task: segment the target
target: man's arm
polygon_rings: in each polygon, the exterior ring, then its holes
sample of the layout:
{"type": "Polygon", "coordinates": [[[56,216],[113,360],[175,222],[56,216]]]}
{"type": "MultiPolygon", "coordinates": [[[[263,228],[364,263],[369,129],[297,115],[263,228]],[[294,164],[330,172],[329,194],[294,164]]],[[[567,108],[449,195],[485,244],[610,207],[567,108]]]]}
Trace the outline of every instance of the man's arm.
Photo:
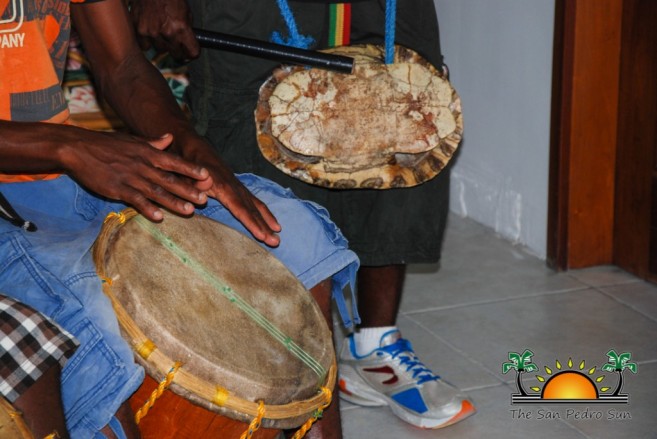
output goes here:
{"type": "Polygon", "coordinates": [[[210,145],[197,134],[179,107],[162,75],[146,58],[140,50],[126,8],[121,0],[107,0],[96,3],[71,5],[72,17],[90,62],[95,81],[100,93],[132,131],[147,138],[159,138],[168,133],[174,135],[171,151],[209,171],[209,180],[196,183],[197,188],[218,200],[235,215],[256,238],[270,245],[277,245],[279,239],[275,232],[279,231],[280,227],[267,207],[249,192],[213,151],[210,145]]]}
{"type": "Polygon", "coordinates": [[[13,122],[0,120],[0,172],[22,174],[66,173],[90,190],[109,198],[126,202],[152,220],[161,220],[159,205],[181,214],[192,214],[195,205],[206,201],[203,184],[210,178],[207,170],[171,154],[159,151],[171,143],[171,137],[150,140],[122,134],[97,132],[71,126],[34,122],[13,122]]]}

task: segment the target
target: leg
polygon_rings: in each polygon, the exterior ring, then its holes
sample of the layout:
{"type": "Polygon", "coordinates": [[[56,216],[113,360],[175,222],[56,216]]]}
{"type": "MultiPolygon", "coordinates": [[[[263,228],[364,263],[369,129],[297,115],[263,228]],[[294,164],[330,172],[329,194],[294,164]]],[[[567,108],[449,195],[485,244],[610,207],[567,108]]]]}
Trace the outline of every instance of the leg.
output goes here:
{"type": "Polygon", "coordinates": [[[395,326],[403,287],[406,266],[400,264],[377,267],[371,266],[362,266],[358,273],[358,307],[362,322],[360,326],[364,328],[388,326],[395,326]]]}
{"type": "Polygon", "coordinates": [[[69,438],[65,422],[61,398],[60,385],[60,379],[61,369],[58,363],[50,368],[14,402],[15,408],[22,412],[24,421],[34,436],[38,438],[44,437],[56,431],[60,438],[64,439],[69,438]]]}
{"type": "Polygon", "coordinates": [[[362,267],[358,274],[358,306],[362,321],[361,330],[346,339],[341,350],[340,361],[340,382],[341,396],[350,402],[365,406],[389,406],[392,412],[408,423],[423,428],[441,428],[457,422],[473,414],[475,410],[468,398],[457,389],[446,383],[420,362],[408,341],[402,338],[396,326],[396,322],[403,286],[405,265],[390,265],[379,267],[362,267]]]}
{"type": "Polygon", "coordinates": [[[56,316],[57,323],[72,334],[79,343],[79,347],[63,367],[61,378],[62,402],[70,437],[91,438],[110,421],[109,417],[137,388],[143,378],[143,369],[134,363],[134,352],[122,337],[111,303],[102,290],[90,252],[104,218],[106,210],[114,208],[83,190],[66,176],[54,180],[6,185],[2,193],[24,216],[39,225],[39,232],[33,234],[20,232],[0,233],[0,254],[17,255],[14,260],[10,259],[0,272],[0,290],[47,316],[56,316]],[[23,244],[12,253],[12,238],[23,244]]]}

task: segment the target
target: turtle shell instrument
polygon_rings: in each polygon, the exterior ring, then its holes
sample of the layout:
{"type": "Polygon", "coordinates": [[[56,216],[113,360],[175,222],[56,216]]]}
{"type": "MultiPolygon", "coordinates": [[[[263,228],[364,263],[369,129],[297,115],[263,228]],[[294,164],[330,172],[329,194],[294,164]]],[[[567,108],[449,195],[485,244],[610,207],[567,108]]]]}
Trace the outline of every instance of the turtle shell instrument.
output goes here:
{"type": "Polygon", "coordinates": [[[394,63],[384,64],[384,46],[370,45],[357,45],[328,49],[327,52],[355,58],[354,74],[345,74],[323,69],[286,66],[279,67],[261,87],[255,116],[259,148],[267,160],[288,175],[314,185],[332,188],[353,189],[384,189],[415,186],[435,177],[452,158],[462,138],[463,126],[460,98],[444,74],[415,52],[402,46],[395,46],[394,63]]]}

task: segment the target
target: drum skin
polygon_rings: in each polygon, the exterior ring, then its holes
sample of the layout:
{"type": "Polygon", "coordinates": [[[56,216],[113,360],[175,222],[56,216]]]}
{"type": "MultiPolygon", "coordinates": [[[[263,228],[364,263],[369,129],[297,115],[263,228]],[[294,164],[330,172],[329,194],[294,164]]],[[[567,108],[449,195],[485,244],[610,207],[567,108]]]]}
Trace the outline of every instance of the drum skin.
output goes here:
{"type": "MultiPolygon", "coordinates": [[[[276,405],[292,403],[316,396],[335,360],[331,334],[318,306],[306,289],[285,266],[251,239],[219,223],[198,215],[188,219],[168,214],[160,224],[153,223],[137,215],[103,237],[103,254],[93,256],[102,260],[103,275],[111,285],[111,294],[141,331],[173,362],[180,362],[184,372],[244,400],[276,405]],[[317,367],[309,367],[308,361],[317,367]]],[[[250,422],[254,417],[217,404],[178,384],[175,377],[170,389],[184,399],[211,411],[242,422],[250,422]]],[[[287,419],[268,419],[266,412],[262,425],[271,428],[296,428],[307,420],[313,413],[299,413],[287,419]]],[[[145,368],[149,376],[159,382],[165,377],[166,370],[137,354],[137,359],[145,368]]],[[[130,339],[122,322],[122,331],[133,347],[141,342],[130,339]]]]}

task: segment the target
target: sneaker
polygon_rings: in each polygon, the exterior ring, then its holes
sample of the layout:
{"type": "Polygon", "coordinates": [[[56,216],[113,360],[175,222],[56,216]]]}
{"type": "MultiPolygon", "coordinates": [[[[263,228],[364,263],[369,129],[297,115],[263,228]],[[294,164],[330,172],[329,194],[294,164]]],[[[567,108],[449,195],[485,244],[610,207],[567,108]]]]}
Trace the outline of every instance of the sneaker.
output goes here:
{"type": "Polygon", "coordinates": [[[422,364],[414,352],[409,341],[402,338],[399,330],[392,330],[381,336],[380,347],[365,355],[360,355],[356,352],[353,336],[348,336],[342,346],[339,363],[339,386],[341,398],[349,402],[364,406],[381,406],[388,405],[395,414],[403,420],[417,427],[432,429],[444,427],[455,423],[475,413],[475,409],[470,400],[457,389],[443,380],[422,364]]]}

